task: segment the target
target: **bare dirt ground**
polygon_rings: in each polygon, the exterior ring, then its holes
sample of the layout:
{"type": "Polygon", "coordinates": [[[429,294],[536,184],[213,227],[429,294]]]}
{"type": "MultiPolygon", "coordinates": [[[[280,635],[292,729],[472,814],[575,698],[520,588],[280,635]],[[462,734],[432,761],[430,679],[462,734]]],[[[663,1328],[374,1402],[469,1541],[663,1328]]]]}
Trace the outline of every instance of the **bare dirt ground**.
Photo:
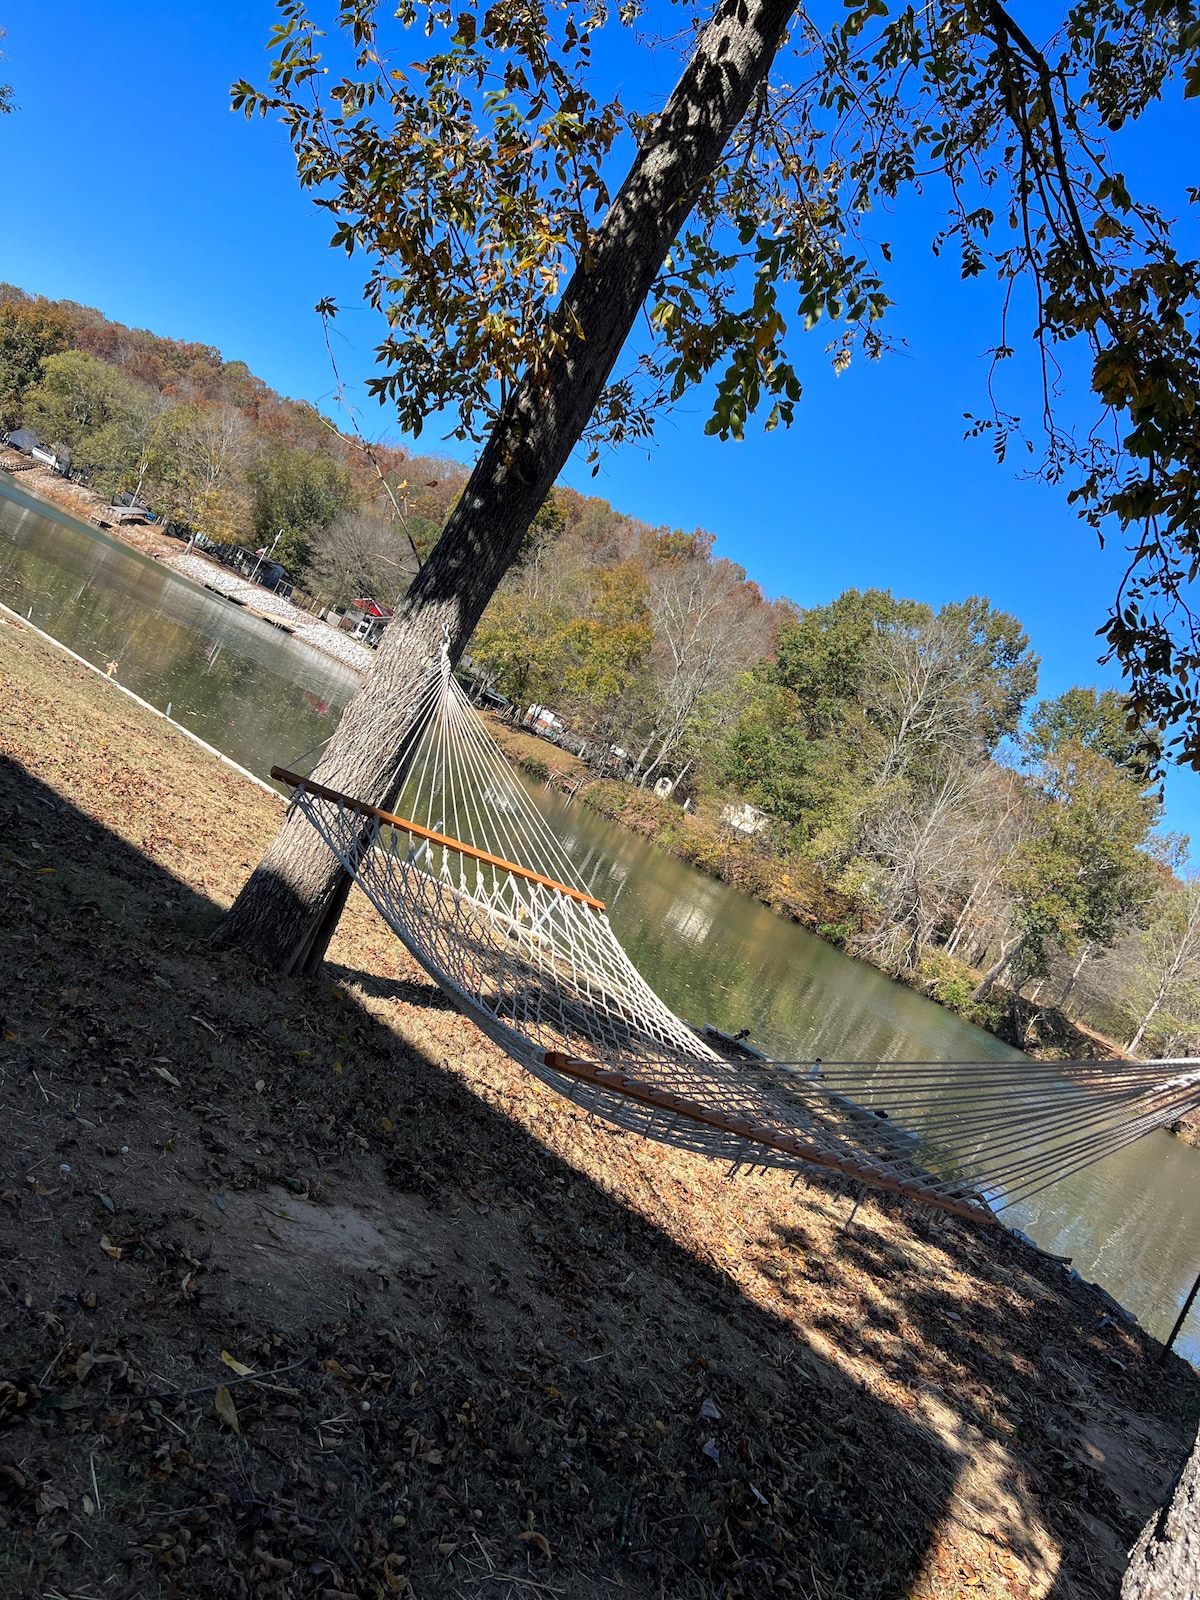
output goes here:
{"type": "Polygon", "coordinates": [[[0,623],[0,1591],[5,1600],[339,1600],[638,1596],[694,1600],[773,1595],[835,1600],[1115,1597],[1124,1554],[1185,1455],[1200,1407],[1200,1379],[1181,1360],[1156,1368],[1156,1347],[1093,1292],[1009,1236],[867,1196],[860,1208],[835,1184],[740,1177],[599,1126],[533,1083],[448,1006],[361,901],[352,905],[322,978],[283,982],[204,942],[279,819],[279,804],[17,624],[0,623]]]}

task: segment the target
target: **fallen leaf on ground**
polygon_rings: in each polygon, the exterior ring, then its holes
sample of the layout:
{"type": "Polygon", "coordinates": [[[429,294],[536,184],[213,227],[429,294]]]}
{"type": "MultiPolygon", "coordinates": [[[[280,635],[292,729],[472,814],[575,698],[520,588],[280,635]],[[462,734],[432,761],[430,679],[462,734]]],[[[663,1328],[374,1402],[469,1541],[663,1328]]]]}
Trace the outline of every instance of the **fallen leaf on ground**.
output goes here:
{"type": "Polygon", "coordinates": [[[121,1260],[123,1253],[122,1248],[113,1242],[107,1235],[103,1235],[100,1240],[100,1247],[105,1254],[114,1260],[121,1260]]]}
{"type": "Polygon", "coordinates": [[[48,1484],[44,1484],[37,1497],[36,1506],[40,1515],[46,1516],[57,1510],[67,1510],[69,1506],[69,1499],[63,1492],[54,1488],[48,1484]]]}
{"type": "Polygon", "coordinates": [[[236,1433],[240,1433],[240,1425],[236,1408],[228,1388],[223,1385],[218,1385],[215,1390],[214,1403],[217,1414],[223,1423],[236,1433]]]}
{"type": "Polygon", "coordinates": [[[249,1375],[253,1372],[253,1368],[238,1361],[226,1350],[222,1349],[220,1353],[220,1359],[238,1375],[244,1377],[249,1375]]]}

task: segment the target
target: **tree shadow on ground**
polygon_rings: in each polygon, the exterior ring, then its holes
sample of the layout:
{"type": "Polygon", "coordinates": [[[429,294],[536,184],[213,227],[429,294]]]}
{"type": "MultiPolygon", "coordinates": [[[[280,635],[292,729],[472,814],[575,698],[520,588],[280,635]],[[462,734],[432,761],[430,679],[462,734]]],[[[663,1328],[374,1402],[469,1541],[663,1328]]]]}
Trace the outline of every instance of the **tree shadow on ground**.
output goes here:
{"type": "MultiPolygon", "coordinates": [[[[350,981],[346,945],[339,980],[283,981],[202,945],[220,908],[11,762],[0,758],[0,965],[8,976],[0,1026],[0,1350],[0,1592],[19,1600],[94,1589],[118,1600],[162,1592],[206,1599],[567,1595],[712,1600],[769,1593],[823,1600],[885,1600],[959,1592],[938,1573],[962,1532],[1027,1568],[1047,1568],[1033,1522],[1078,1536],[1079,1519],[1055,1511],[1059,1488],[1031,1469],[1011,1500],[982,1501],[992,1527],[979,1535],[980,1494],[964,1480],[979,1462],[1005,1485],[1013,1474],[988,1453],[1022,1451],[1028,1412],[997,1398],[1010,1377],[1033,1383],[1008,1324],[1015,1317],[1050,1339],[1070,1320],[1052,1291],[1015,1264],[990,1272],[987,1248],[953,1222],[872,1215],[840,1232],[833,1187],[815,1178],[783,1215],[784,1186],[722,1184],[701,1161],[602,1130],[557,1101],[542,1113],[547,1134],[598,1151],[593,1178],[521,1124],[530,1082],[418,980],[402,953],[350,981]],[[771,1277],[773,1302],[749,1296],[703,1252],[706,1221],[734,1210],[746,1217],[745,1264],[771,1277]],[[947,1322],[954,1291],[911,1264],[904,1240],[978,1276],[970,1324],[947,1322]],[[855,1351],[884,1332],[920,1347],[875,1384],[855,1351]],[[674,1238],[652,1215],[661,1197],[689,1220],[674,1238]],[[626,1169],[649,1174],[642,1204],[621,1195],[626,1169]]],[[[1066,1595],[1109,1594],[1068,1548],[1066,1595]]],[[[982,1593],[1022,1593],[981,1568],[982,1593]]]]}

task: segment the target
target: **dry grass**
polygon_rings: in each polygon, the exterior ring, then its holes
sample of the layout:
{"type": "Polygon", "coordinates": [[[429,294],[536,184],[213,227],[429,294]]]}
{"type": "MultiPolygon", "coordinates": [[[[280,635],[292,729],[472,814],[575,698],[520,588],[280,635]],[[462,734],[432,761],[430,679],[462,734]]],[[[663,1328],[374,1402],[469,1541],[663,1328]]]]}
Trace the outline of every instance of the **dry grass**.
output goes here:
{"type": "Polygon", "coordinates": [[[732,1181],[706,1163],[603,1129],[534,1084],[445,1004],[361,901],[351,906],[323,979],[285,983],[203,943],[278,820],[278,804],[16,625],[0,624],[0,971],[0,1594],[11,1600],[187,1595],[196,1600],[586,1596],[713,1600],[768,1593],[817,1600],[1115,1596],[1122,1555],[1185,1452],[1200,1385],[1182,1361],[1159,1374],[1149,1341],[1110,1317],[1098,1296],[1008,1237],[868,1198],[849,1223],[851,1196],[821,1182],[789,1188],[782,1174],[732,1181]],[[275,1376],[243,1381],[221,1356],[275,1376]]]}

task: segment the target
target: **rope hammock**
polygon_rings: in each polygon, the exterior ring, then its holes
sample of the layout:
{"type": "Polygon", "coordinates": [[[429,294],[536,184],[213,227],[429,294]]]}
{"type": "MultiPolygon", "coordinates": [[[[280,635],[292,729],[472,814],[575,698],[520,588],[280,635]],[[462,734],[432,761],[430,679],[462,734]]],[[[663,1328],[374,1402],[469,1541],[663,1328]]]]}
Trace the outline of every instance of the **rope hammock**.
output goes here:
{"type": "Polygon", "coordinates": [[[549,1087],[611,1125],[740,1167],[773,1167],[810,1175],[819,1168],[980,1222],[1200,1106],[1200,1061],[1035,1062],[1026,1058],[969,1062],[732,1062],[713,1050],[654,993],[628,958],[567,848],[546,823],[455,677],[444,645],[423,688],[402,757],[408,777],[393,815],[279,767],[271,775],[294,789],[291,805],[309,821],[413,956],[455,1004],[510,1056],[549,1087]]]}

